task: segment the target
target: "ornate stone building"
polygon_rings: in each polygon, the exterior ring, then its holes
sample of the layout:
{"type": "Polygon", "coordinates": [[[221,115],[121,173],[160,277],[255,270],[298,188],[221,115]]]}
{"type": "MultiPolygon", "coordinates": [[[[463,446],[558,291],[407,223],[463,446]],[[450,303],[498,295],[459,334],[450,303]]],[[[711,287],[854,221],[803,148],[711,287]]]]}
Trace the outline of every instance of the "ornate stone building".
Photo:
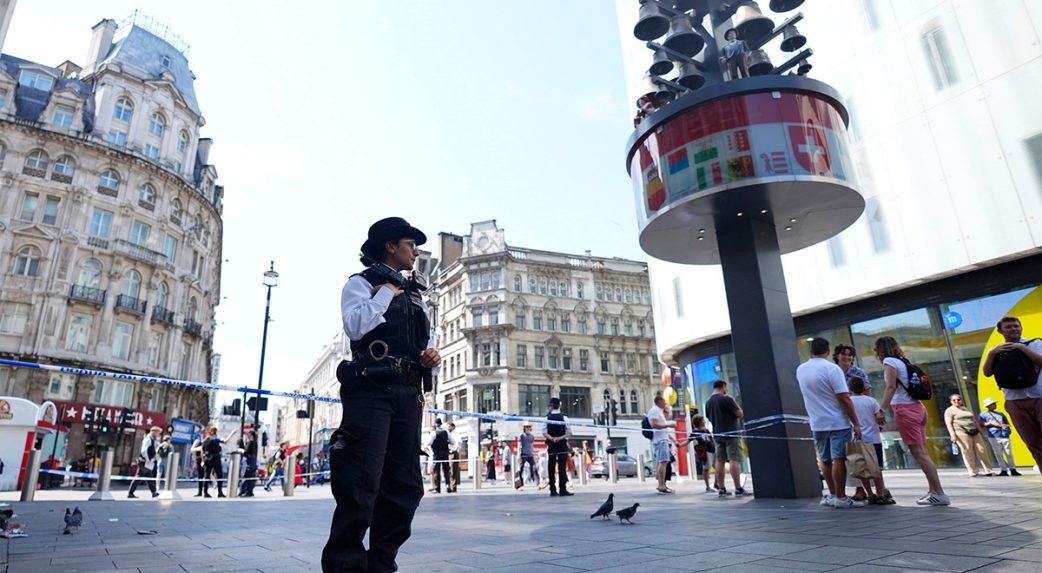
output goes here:
{"type": "MultiPolygon", "coordinates": [[[[195,95],[184,44],[136,14],[122,24],[105,19],[95,26],[83,68],[69,61],[51,67],[5,54],[0,55],[0,357],[195,381],[211,381],[213,311],[220,298],[223,187],[216,184],[217,171],[208,161],[211,140],[199,136],[205,123],[195,95]]],[[[63,421],[71,427],[68,456],[79,457],[90,443],[117,448],[117,464],[127,464],[146,426],[182,419],[204,423],[209,420],[208,392],[164,385],[0,367],[0,395],[24,396],[34,401],[53,400],[65,409],[63,421]],[[91,414],[112,424],[107,437],[83,430],[91,414]]],[[[0,12],[5,21],[11,10],[0,12]]]]}

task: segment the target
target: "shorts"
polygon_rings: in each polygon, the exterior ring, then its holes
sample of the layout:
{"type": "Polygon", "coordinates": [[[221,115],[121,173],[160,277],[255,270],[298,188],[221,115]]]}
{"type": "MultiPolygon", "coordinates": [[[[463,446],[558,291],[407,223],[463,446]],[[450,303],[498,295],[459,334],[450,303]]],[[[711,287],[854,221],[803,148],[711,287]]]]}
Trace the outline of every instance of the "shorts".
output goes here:
{"type": "Polygon", "coordinates": [[[814,431],[813,435],[820,460],[825,463],[829,463],[835,460],[846,460],[846,445],[852,440],[853,434],[851,429],[843,429],[845,430],[814,431]]]}
{"type": "Polygon", "coordinates": [[[919,402],[912,404],[892,404],[895,421],[901,438],[906,446],[915,445],[926,445],[927,412],[924,406],[919,402]]]}
{"type": "Polygon", "coordinates": [[[715,440],[715,452],[717,460],[723,462],[735,461],[736,462],[741,462],[744,456],[740,437],[717,437],[715,440]]]}
{"type": "Polygon", "coordinates": [[[653,442],[652,445],[656,464],[661,463],[666,463],[670,462],[671,456],[668,440],[660,440],[662,441],[653,442]]]}

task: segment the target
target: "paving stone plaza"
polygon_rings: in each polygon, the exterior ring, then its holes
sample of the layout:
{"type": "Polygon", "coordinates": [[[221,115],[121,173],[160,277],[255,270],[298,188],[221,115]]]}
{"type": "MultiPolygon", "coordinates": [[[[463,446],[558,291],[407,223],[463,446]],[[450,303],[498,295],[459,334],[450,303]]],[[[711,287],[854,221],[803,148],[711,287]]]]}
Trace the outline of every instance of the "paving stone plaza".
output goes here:
{"type": "MultiPolygon", "coordinates": [[[[823,571],[895,573],[899,571],[987,571],[1034,572],[1042,570],[1042,477],[1026,470],[1024,478],[969,478],[959,471],[943,471],[942,478],[954,504],[948,508],[914,506],[925,485],[921,472],[896,470],[887,477],[899,505],[843,510],[820,507],[815,500],[783,501],[726,498],[703,494],[702,484],[680,483],[674,496],[655,494],[652,483],[623,480],[614,486],[600,481],[577,488],[574,498],[550,498],[545,491],[515,492],[499,484],[476,491],[462,487],[457,495],[426,495],[418,511],[412,537],[404,546],[398,560],[402,572],[433,573],[445,572],[692,571],[780,572],[823,571]],[[610,491],[616,494],[616,508],[641,503],[633,526],[588,519],[610,491]]],[[[254,500],[196,500],[186,488],[181,501],[125,500],[125,491],[115,491],[116,502],[86,502],[86,491],[41,491],[33,503],[20,503],[12,492],[0,498],[14,508],[29,537],[0,541],[0,571],[188,573],[247,571],[271,573],[317,570],[333,507],[328,487],[314,487],[287,498],[260,491],[254,500]],[[62,535],[64,508],[75,505],[85,512],[83,528],[74,535],[62,535]]]]}

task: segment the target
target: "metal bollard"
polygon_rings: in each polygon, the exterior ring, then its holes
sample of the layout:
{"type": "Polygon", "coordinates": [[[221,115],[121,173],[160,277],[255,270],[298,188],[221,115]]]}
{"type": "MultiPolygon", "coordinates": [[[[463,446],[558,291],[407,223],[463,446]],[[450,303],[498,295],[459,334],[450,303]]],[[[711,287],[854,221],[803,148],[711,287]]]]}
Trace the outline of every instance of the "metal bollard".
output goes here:
{"type": "Polygon", "coordinates": [[[177,483],[179,471],[179,460],[180,454],[176,452],[171,452],[167,460],[166,473],[164,477],[164,487],[159,493],[158,499],[180,499],[181,497],[177,490],[177,483]]]}
{"type": "Polygon", "coordinates": [[[687,463],[689,471],[689,475],[693,483],[697,483],[701,476],[698,475],[696,471],[697,467],[696,462],[696,456],[694,451],[692,447],[686,448],[687,463]]]}
{"type": "Polygon", "coordinates": [[[284,487],[284,496],[289,497],[294,495],[296,468],[296,461],[292,458],[287,458],[284,467],[285,482],[284,487]]]}
{"type": "Polygon", "coordinates": [[[644,454],[638,454],[638,476],[640,483],[646,483],[646,479],[645,468],[646,460],[644,454]]]}
{"type": "Polygon", "coordinates": [[[468,464],[473,484],[473,490],[480,490],[482,485],[482,474],[481,469],[484,465],[480,462],[482,457],[480,454],[469,460],[468,464]]]}
{"type": "Polygon", "coordinates": [[[102,462],[96,490],[88,499],[90,501],[112,501],[115,499],[110,490],[111,478],[114,453],[112,450],[105,450],[102,456],[102,462]]]}
{"type": "Polygon", "coordinates": [[[40,459],[40,450],[34,449],[30,449],[25,469],[22,486],[20,500],[21,502],[33,501],[36,488],[38,483],[40,459]]]}
{"type": "Polygon", "coordinates": [[[237,498],[238,496],[240,477],[240,472],[242,453],[237,451],[229,454],[228,497],[231,498],[237,498]]]}
{"type": "Polygon", "coordinates": [[[617,459],[617,454],[611,452],[608,456],[609,468],[608,466],[609,476],[609,481],[612,483],[618,483],[619,478],[617,469],[616,465],[617,459]]]}
{"type": "Polygon", "coordinates": [[[585,463],[585,456],[582,456],[583,458],[582,462],[579,465],[579,481],[580,485],[588,485],[589,482],[588,467],[585,463]]]}

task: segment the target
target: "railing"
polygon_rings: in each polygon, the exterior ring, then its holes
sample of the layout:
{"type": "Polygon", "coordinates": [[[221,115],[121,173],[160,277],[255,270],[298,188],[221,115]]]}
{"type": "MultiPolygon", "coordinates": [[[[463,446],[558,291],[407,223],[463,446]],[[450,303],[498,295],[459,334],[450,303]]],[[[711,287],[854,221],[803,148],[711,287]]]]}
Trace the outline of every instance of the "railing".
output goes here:
{"type": "Polygon", "coordinates": [[[127,295],[121,294],[117,296],[116,304],[116,308],[134,313],[144,315],[146,308],[146,301],[127,295]]]}
{"type": "Polygon", "coordinates": [[[102,185],[97,185],[97,191],[101,194],[112,197],[118,197],[118,189],[113,189],[109,187],[102,185]]]}
{"type": "Polygon", "coordinates": [[[69,299],[94,304],[99,306],[103,306],[106,298],[106,291],[99,288],[90,287],[82,285],[72,285],[70,290],[69,299]]]}
{"type": "Polygon", "coordinates": [[[153,211],[155,207],[154,203],[152,203],[139,199],[138,204],[141,207],[147,210],[152,211],[153,211]]]}
{"type": "Polygon", "coordinates": [[[47,171],[27,166],[24,166],[22,170],[23,174],[32,176],[40,178],[44,178],[46,176],[46,172],[47,171]]]}
{"type": "Polygon", "coordinates": [[[174,311],[165,308],[161,306],[154,306],[153,308],[151,320],[153,322],[159,322],[167,324],[171,326],[175,326],[175,315],[174,311]]]}
{"type": "Polygon", "coordinates": [[[120,252],[124,253],[132,258],[155,265],[165,265],[168,263],[167,258],[164,254],[130,242],[122,239],[115,239],[115,249],[120,252]]]}
{"type": "Polygon", "coordinates": [[[184,322],[184,332],[197,337],[201,337],[202,326],[201,324],[187,317],[184,322]]]}
{"type": "Polygon", "coordinates": [[[58,182],[67,184],[71,184],[74,179],[70,176],[62,173],[52,172],[51,177],[52,180],[58,182]]]}
{"type": "Polygon", "coordinates": [[[104,238],[91,236],[87,238],[87,242],[88,246],[106,249],[110,248],[109,247],[109,240],[104,238]]]}

